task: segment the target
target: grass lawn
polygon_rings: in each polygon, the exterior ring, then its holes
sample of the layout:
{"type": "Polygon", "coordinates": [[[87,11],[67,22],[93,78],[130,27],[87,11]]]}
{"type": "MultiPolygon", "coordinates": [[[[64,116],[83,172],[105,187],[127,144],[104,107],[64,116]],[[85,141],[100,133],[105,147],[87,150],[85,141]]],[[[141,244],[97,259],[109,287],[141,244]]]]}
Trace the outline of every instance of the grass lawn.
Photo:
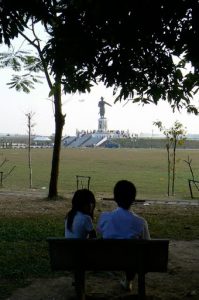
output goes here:
{"type": "MultiPolygon", "coordinates": [[[[104,193],[108,194],[112,193],[112,188],[116,181],[123,178],[128,179],[133,181],[137,187],[138,191],[138,198],[143,199],[162,199],[167,197],[167,159],[166,150],[162,149],[157,150],[151,149],[81,149],[69,149],[63,148],[61,152],[59,182],[59,192],[63,195],[76,189],[76,175],[91,176],[91,189],[96,193],[104,193]]],[[[29,188],[29,174],[27,152],[25,149],[12,150],[3,150],[2,160],[5,156],[9,161],[2,170],[6,173],[8,168],[14,165],[16,166],[14,172],[2,183],[5,189],[23,190],[29,188]]],[[[177,152],[176,177],[175,192],[175,198],[190,199],[190,194],[187,181],[191,176],[188,166],[184,161],[189,156],[192,160],[192,165],[196,180],[199,179],[199,150],[183,150],[179,149],[177,152]]],[[[32,156],[33,180],[33,187],[37,189],[48,189],[51,165],[52,149],[32,149],[32,156]]],[[[194,192],[194,195],[199,196],[199,193],[194,192]]]]}

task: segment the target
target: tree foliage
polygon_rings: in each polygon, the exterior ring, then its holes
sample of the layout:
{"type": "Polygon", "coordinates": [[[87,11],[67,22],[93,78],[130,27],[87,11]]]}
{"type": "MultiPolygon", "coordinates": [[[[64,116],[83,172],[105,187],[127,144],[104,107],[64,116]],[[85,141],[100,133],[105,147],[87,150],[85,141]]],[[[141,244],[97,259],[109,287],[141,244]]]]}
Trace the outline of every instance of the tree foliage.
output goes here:
{"type": "Polygon", "coordinates": [[[30,53],[31,52],[18,50],[19,51],[14,51],[14,49],[10,48],[11,49],[7,52],[1,52],[0,55],[0,68],[4,68],[6,67],[10,68],[16,73],[12,75],[12,77],[11,81],[6,84],[11,88],[15,88],[18,92],[22,91],[26,93],[30,93],[31,89],[33,89],[35,83],[41,83],[41,76],[35,74],[42,71],[43,71],[43,67],[39,58],[39,57],[33,55],[30,53]],[[21,74],[20,72],[22,71],[25,73],[21,74]],[[19,71],[20,74],[18,74],[19,71]]]}
{"type": "Polygon", "coordinates": [[[144,0],[138,1],[127,0],[122,2],[110,0],[75,0],[71,1],[60,1],[66,5],[60,13],[56,31],[50,33],[52,37],[45,49],[54,72],[58,71],[64,74],[65,91],[77,90],[82,84],[99,81],[103,81],[107,87],[114,86],[119,93],[115,101],[132,97],[134,102],[149,103],[158,103],[159,99],[167,100],[173,108],[177,107],[179,109],[184,106],[190,111],[197,112],[191,102],[193,95],[197,92],[199,83],[199,4],[197,0],[153,1],[144,0]],[[185,71],[186,63],[191,63],[192,69],[185,71]],[[59,61],[54,62],[54,57],[59,57],[59,61]],[[59,45],[53,41],[59,41],[59,45]]]}
{"type": "Polygon", "coordinates": [[[36,22],[41,20],[51,37],[46,45],[43,54],[50,65],[54,74],[60,74],[66,92],[89,91],[93,82],[103,81],[106,87],[113,86],[117,100],[132,98],[132,102],[151,103],[157,104],[160,99],[167,100],[174,109],[185,106],[188,111],[197,113],[197,109],[191,102],[193,96],[198,91],[199,79],[199,0],[177,0],[173,1],[163,0],[156,1],[142,0],[137,1],[128,0],[122,1],[108,0],[32,0],[28,1],[22,0],[15,1],[7,0],[2,0],[0,5],[2,18],[0,25],[0,41],[4,40],[8,45],[12,37],[17,36],[18,32],[24,28],[29,17],[34,16],[36,22]],[[191,63],[190,71],[185,71],[186,63],[191,63]]]}
{"type": "MultiPolygon", "coordinates": [[[[10,46],[12,39],[18,37],[20,31],[24,31],[30,18],[34,17],[36,21],[42,21],[44,23],[50,20],[50,16],[48,7],[53,5],[54,0],[16,0],[18,1],[12,0],[1,0],[0,3],[0,43],[8,44],[6,45],[10,46]]],[[[57,2],[59,2],[59,0],[54,1],[57,2]]]]}

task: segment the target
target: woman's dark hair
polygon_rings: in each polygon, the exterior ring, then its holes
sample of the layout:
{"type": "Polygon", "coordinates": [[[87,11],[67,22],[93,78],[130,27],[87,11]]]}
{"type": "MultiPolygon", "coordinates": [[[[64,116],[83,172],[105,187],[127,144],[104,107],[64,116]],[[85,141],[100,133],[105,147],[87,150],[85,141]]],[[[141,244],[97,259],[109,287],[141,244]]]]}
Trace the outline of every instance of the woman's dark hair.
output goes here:
{"type": "MultiPolygon", "coordinates": [[[[74,194],[72,200],[72,208],[68,213],[66,217],[67,219],[67,230],[68,228],[71,232],[73,221],[73,220],[77,212],[78,211],[84,213],[88,213],[85,211],[85,207],[92,204],[93,205],[93,209],[94,211],[95,203],[95,199],[94,195],[90,190],[86,189],[80,189],[82,190],[77,190],[74,194]]],[[[93,212],[91,212],[90,216],[93,218],[93,212]]]]}
{"type": "Polygon", "coordinates": [[[114,199],[118,206],[124,208],[124,209],[128,209],[135,200],[136,194],[136,190],[135,186],[132,182],[125,180],[121,180],[117,182],[114,188],[114,199]]]}

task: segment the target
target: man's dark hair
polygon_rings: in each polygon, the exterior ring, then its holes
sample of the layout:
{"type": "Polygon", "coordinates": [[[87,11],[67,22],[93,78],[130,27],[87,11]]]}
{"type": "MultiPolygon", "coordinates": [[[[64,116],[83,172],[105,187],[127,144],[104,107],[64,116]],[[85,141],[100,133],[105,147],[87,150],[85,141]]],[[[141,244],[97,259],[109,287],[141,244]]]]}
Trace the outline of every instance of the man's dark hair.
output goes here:
{"type": "Polygon", "coordinates": [[[135,186],[132,182],[125,180],[121,180],[117,182],[114,188],[114,199],[118,206],[123,208],[125,209],[129,209],[132,204],[135,200],[136,194],[136,190],[135,186]]]}

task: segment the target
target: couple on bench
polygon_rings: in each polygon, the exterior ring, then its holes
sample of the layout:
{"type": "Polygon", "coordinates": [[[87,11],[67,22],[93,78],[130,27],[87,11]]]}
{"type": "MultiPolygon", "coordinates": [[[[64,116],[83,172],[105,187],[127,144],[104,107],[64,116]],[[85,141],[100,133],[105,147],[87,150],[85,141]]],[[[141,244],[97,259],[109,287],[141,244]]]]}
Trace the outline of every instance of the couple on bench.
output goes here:
{"type": "MultiPolygon", "coordinates": [[[[150,239],[147,221],[130,210],[131,206],[135,200],[136,196],[136,188],[132,182],[125,180],[119,180],[114,187],[114,200],[117,204],[118,207],[113,211],[100,213],[101,214],[97,223],[96,231],[94,228],[93,221],[93,217],[95,206],[95,199],[94,195],[90,190],[86,189],[77,190],[72,199],[72,208],[67,214],[65,220],[65,237],[68,238],[80,239],[95,238],[99,237],[105,239],[150,239]]],[[[132,281],[135,276],[135,272],[130,271],[126,271],[124,279],[121,280],[122,287],[126,290],[132,290],[132,281]]]]}

